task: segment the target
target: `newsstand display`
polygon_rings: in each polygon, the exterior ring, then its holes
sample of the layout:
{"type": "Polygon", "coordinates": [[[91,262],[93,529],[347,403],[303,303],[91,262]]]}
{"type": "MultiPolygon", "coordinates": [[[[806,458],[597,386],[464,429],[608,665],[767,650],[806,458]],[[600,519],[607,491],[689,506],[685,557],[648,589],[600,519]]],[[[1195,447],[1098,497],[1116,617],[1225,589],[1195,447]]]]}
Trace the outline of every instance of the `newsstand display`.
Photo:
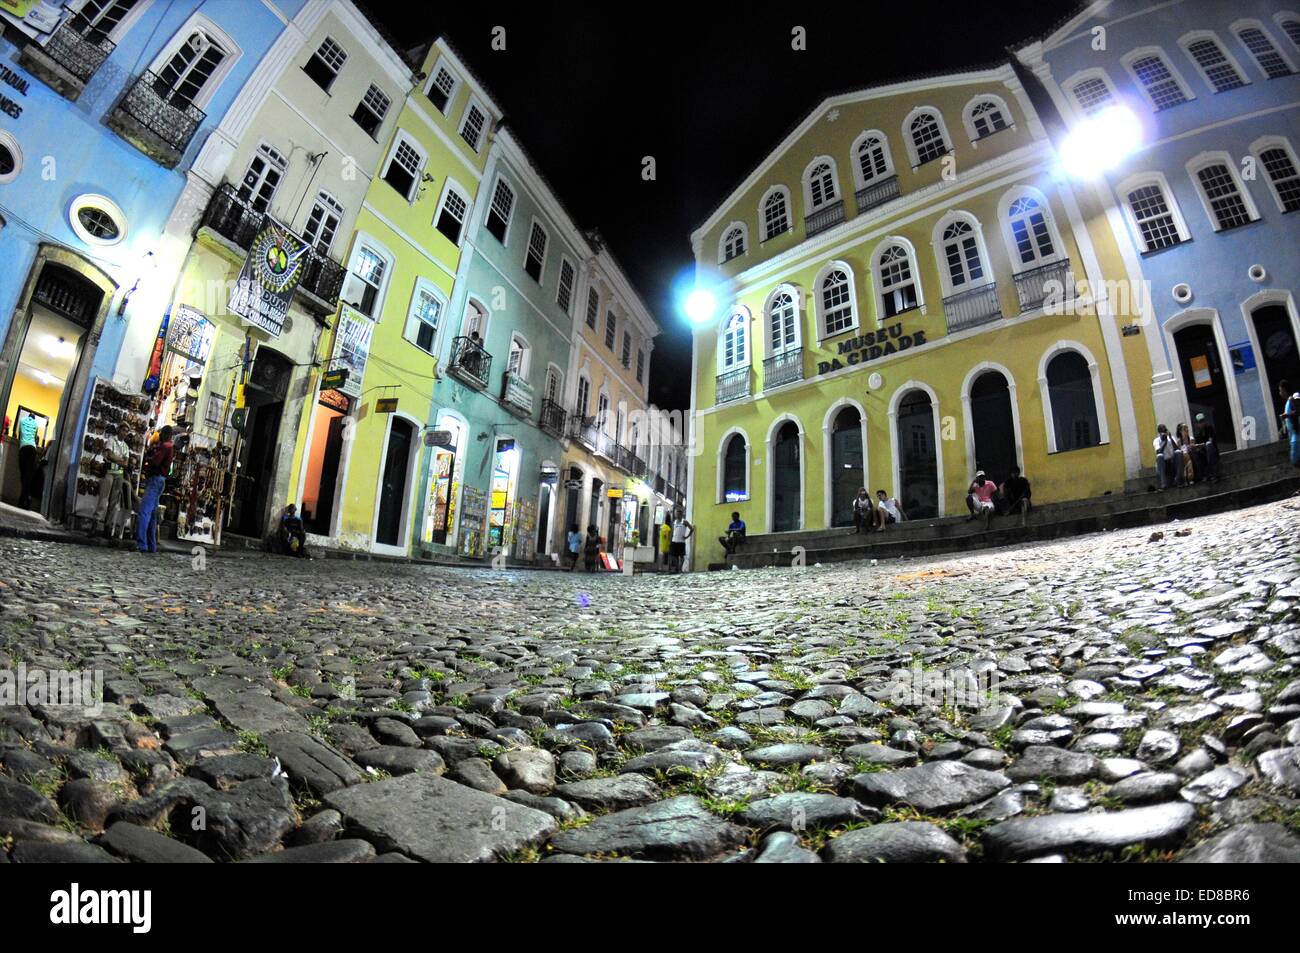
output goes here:
{"type": "Polygon", "coordinates": [[[88,520],[93,518],[98,501],[101,482],[108,470],[108,463],[104,454],[110,438],[116,434],[120,425],[124,424],[128,427],[127,443],[133,463],[128,472],[130,506],[126,522],[129,529],[138,487],[140,463],[149,429],[151,402],[148,397],[124,391],[105,378],[96,378],[78,464],[73,516],[88,520]]]}

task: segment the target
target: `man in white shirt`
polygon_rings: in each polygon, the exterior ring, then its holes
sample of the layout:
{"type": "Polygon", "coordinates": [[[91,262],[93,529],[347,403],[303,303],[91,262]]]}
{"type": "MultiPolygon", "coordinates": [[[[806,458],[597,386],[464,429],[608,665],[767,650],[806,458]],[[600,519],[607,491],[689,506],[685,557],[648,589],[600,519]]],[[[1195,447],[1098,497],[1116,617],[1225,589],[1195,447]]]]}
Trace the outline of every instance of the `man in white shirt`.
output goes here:
{"type": "Polygon", "coordinates": [[[885,490],[881,489],[877,491],[877,506],[875,510],[875,523],[877,532],[883,532],[888,524],[901,522],[907,519],[905,512],[896,498],[889,498],[885,490]]]}
{"type": "Polygon", "coordinates": [[[1174,436],[1170,434],[1165,424],[1159,424],[1153,444],[1155,451],[1157,472],[1159,477],[1160,491],[1176,486],[1178,481],[1177,477],[1182,471],[1182,458],[1183,450],[1174,436]]]}
{"type": "Polygon", "coordinates": [[[128,442],[129,430],[126,424],[119,424],[117,432],[108,436],[104,453],[107,469],[100,481],[99,493],[90,531],[91,534],[119,535],[125,520],[123,502],[127,486],[126,471],[130,463],[130,452],[128,442]]]}

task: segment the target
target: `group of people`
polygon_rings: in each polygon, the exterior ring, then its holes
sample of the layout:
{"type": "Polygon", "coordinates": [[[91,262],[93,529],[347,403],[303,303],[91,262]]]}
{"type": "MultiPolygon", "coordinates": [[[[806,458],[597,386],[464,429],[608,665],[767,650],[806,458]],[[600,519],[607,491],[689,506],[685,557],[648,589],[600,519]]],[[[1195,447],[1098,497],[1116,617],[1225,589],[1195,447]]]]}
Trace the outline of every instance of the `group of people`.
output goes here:
{"type": "Polygon", "coordinates": [[[871,530],[883,532],[888,525],[901,522],[907,519],[906,513],[898,499],[889,497],[884,489],[876,490],[876,500],[871,499],[866,488],[862,487],[853,501],[853,515],[856,535],[871,530]]]}
{"type": "Polygon", "coordinates": [[[1219,457],[1214,428],[1203,413],[1197,413],[1194,433],[1183,423],[1178,424],[1172,435],[1165,424],[1159,424],[1153,443],[1160,491],[1205,481],[1214,482],[1219,479],[1219,457]]]}
{"type": "Polygon", "coordinates": [[[1029,480],[1024,477],[1019,467],[1012,466],[1001,487],[988,478],[984,470],[977,470],[968,490],[966,501],[969,512],[967,521],[982,520],[986,529],[994,515],[1020,515],[1022,525],[1026,522],[1032,505],[1032,490],[1029,480]]]}
{"type": "MultiPolygon", "coordinates": [[[[659,528],[658,545],[665,571],[678,574],[682,571],[686,553],[686,542],[694,532],[694,527],[680,511],[674,516],[668,514],[659,528]]],[[[580,555],[586,572],[597,572],[603,567],[603,550],[599,528],[593,524],[588,526],[585,536],[579,531],[579,524],[571,524],[566,535],[566,553],[568,557],[570,571],[576,571],[580,555]]],[[[739,516],[733,513],[733,520],[739,516]]]]}
{"type": "MultiPolygon", "coordinates": [[[[112,538],[121,536],[132,509],[132,456],[129,446],[130,429],[123,422],[108,439],[103,452],[107,468],[99,483],[98,495],[88,530],[90,536],[102,535],[112,538]]],[[[145,449],[141,466],[141,497],[136,508],[135,543],[140,553],[156,553],[158,549],[159,502],[165,488],[175,454],[174,431],[169,424],[158,430],[145,449]]]]}

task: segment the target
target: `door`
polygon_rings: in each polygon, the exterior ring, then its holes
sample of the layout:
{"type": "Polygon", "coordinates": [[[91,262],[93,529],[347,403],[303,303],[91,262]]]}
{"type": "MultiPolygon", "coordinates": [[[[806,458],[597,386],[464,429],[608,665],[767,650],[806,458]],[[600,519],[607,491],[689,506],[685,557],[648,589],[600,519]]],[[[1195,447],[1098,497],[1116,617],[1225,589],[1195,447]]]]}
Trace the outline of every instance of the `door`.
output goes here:
{"type": "Polygon", "coordinates": [[[280,430],[284,406],[293,365],[287,357],[266,347],[260,347],[257,352],[246,386],[247,417],[239,450],[240,467],[235,501],[233,502],[230,529],[237,534],[261,538],[273,515],[266,512],[273,490],[275,465],[282,440],[280,430]]]}
{"type": "Polygon", "coordinates": [[[831,436],[831,456],[832,526],[853,526],[853,502],[864,483],[861,415],[855,407],[846,407],[836,415],[831,436]]]}
{"type": "Polygon", "coordinates": [[[445,545],[449,531],[452,488],[455,473],[456,455],[455,451],[444,448],[435,448],[433,452],[433,461],[431,469],[431,480],[432,510],[428,535],[430,543],[445,545]]]}
{"type": "Polygon", "coordinates": [[[564,530],[566,540],[570,528],[575,528],[578,533],[585,533],[586,525],[581,507],[581,496],[582,472],[576,468],[570,468],[566,489],[566,503],[565,512],[568,520],[564,530]]]}
{"type": "Polygon", "coordinates": [[[1279,416],[1283,411],[1286,399],[1278,396],[1278,384],[1283,381],[1288,382],[1288,389],[1293,393],[1300,389],[1300,357],[1289,313],[1284,305],[1269,305],[1255,310],[1252,315],[1256,336],[1261,353],[1256,358],[1263,369],[1261,384],[1267,391],[1268,405],[1273,408],[1273,423],[1280,428],[1279,416]]]}
{"type": "Polygon", "coordinates": [[[389,437],[382,473],[378,518],[376,530],[376,543],[390,546],[402,546],[402,526],[407,492],[407,482],[411,452],[414,444],[414,427],[403,418],[394,417],[391,422],[389,437]]]}
{"type": "Polygon", "coordinates": [[[535,552],[540,555],[551,552],[550,541],[550,519],[553,497],[553,490],[551,484],[543,482],[540,486],[538,505],[538,522],[535,552]]]}
{"type": "Polygon", "coordinates": [[[1210,324],[1197,324],[1180,329],[1174,336],[1190,417],[1186,422],[1195,434],[1197,414],[1204,414],[1207,421],[1213,425],[1219,450],[1236,450],[1237,443],[1223,362],[1210,324]]]}
{"type": "Polygon", "coordinates": [[[310,511],[309,518],[304,519],[304,526],[310,533],[328,536],[331,530],[335,495],[344,440],[343,435],[346,418],[342,415],[334,415],[328,419],[326,440],[321,462],[318,494],[310,511]]]}
{"type": "Polygon", "coordinates": [[[996,371],[987,371],[979,376],[972,384],[970,392],[970,410],[974,443],[974,470],[983,470],[990,479],[1000,486],[1014,466],[1018,466],[1015,438],[1015,429],[1008,383],[1004,375],[996,371]]]}
{"type": "Polygon", "coordinates": [[[938,481],[937,452],[931,399],[924,391],[911,391],[900,401],[897,416],[900,498],[904,510],[910,519],[936,517],[938,513],[938,481]]]}
{"type": "Polygon", "coordinates": [[[779,428],[773,448],[773,532],[798,530],[800,526],[801,478],[800,473],[800,434],[797,426],[793,421],[788,421],[779,428]]]}

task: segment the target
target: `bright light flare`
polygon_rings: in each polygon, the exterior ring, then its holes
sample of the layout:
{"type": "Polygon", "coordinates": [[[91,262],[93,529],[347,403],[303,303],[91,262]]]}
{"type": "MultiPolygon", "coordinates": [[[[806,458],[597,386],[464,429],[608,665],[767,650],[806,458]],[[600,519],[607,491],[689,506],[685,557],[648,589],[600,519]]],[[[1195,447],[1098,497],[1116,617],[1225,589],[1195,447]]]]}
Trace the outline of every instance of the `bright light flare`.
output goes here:
{"type": "Polygon", "coordinates": [[[1106,172],[1115,168],[1127,157],[1136,151],[1143,141],[1143,129],[1141,123],[1132,110],[1122,105],[1113,105],[1084,120],[1069,133],[1061,144],[1060,153],[1063,167],[1070,176],[1079,179],[1094,179],[1106,172]]]}
{"type": "Polygon", "coordinates": [[[704,289],[694,289],[686,298],[684,308],[687,317],[695,324],[705,324],[711,322],[716,311],[716,301],[712,293],[704,289]]]}

